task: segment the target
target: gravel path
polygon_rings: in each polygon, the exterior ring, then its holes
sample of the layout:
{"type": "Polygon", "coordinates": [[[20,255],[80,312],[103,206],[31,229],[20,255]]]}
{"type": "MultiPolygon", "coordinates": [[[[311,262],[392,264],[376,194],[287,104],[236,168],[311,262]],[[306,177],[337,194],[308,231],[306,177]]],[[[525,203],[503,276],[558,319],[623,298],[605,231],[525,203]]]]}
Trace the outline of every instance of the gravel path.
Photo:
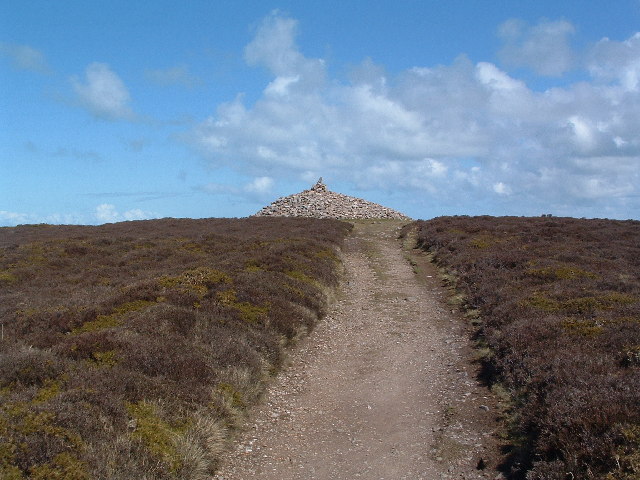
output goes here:
{"type": "Polygon", "coordinates": [[[291,355],[289,364],[273,383],[262,404],[253,413],[246,431],[239,439],[236,448],[228,454],[220,471],[214,478],[218,480],[274,479],[345,479],[408,480],[501,478],[494,469],[497,456],[495,404],[487,390],[478,385],[464,323],[446,302],[447,293],[433,268],[425,259],[413,251],[414,267],[407,261],[407,253],[396,238],[400,223],[391,221],[359,222],[343,249],[346,278],[338,299],[327,317],[291,355]]]}

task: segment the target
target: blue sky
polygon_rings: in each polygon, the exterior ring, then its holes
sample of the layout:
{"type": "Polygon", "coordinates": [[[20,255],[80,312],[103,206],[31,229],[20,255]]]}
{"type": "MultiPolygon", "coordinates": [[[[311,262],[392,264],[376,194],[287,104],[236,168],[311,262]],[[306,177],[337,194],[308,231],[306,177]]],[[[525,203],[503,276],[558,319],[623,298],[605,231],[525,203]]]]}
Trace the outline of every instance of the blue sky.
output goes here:
{"type": "Polygon", "coordinates": [[[99,223],[162,217],[238,217],[250,215],[278,197],[307,189],[322,175],[329,189],[391,206],[417,219],[452,214],[528,215],[553,214],[579,217],[640,218],[640,0],[522,1],[469,0],[377,1],[130,1],[67,0],[63,2],[0,0],[0,226],[27,223],[99,223]]]}

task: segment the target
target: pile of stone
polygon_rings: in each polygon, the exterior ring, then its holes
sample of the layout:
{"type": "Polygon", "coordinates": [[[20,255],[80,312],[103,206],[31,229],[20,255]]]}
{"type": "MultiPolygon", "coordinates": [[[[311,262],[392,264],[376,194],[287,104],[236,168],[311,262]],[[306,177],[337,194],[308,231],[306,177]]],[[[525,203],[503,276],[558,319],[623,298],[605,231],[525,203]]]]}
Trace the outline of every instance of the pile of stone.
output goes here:
{"type": "Polygon", "coordinates": [[[280,198],[257,212],[254,216],[312,217],[317,218],[350,219],[376,218],[387,219],[410,219],[398,211],[362,199],[341,194],[328,190],[321,177],[312,188],[299,193],[280,198]]]}

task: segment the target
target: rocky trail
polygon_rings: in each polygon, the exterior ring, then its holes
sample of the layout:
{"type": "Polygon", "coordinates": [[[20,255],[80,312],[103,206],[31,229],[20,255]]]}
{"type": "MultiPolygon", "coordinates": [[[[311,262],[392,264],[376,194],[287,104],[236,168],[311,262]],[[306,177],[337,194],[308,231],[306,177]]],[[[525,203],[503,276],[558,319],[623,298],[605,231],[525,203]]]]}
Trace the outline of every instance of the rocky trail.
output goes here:
{"type": "Polygon", "coordinates": [[[499,457],[496,431],[498,414],[495,401],[488,390],[479,384],[466,324],[456,309],[447,303],[448,294],[432,265],[417,252],[403,247],[397,237],[402,221],[359,221],[344,247],[345,280],[336,302],[315,331],[292,352],[287,366],[273,382],[262,404],[252,412],[247,428],[239,437],[235,448],[227,454],[215,480],[359,479],[408,480],[502,478],[496,469],[499,457]]]}

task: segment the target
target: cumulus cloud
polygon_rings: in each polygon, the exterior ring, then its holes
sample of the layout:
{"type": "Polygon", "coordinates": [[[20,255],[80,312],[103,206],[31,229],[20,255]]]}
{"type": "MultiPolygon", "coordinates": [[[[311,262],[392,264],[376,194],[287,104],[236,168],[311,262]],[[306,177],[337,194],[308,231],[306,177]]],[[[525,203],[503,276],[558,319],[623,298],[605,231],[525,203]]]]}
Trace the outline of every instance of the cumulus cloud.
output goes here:
{"type": "Polygon", "coordinates": [[[325,63],[323,59],[308,59],[299,50],[295,41],[298,25],[296,20],[283,16],[276,10],[266,17],[260,24],[256,31],[254,39],[245,47],[244,55],[248,65],[265,67],[277,78],[267,88],[267,92],[282,92],[277,86],[295,86],[299,89],[317,88],[324,83],[325,75],[325,63]]]}
{"type": "Polygon", "coordinates": [[[627,91],[637,91],[640,87],[640,31],[626,41],[618,42],[605,38],[600,41],[591,49],[589,57],[588,66],[589,70],[594,77],[606,81],[616,81],[627,91]]]}
{"type": "MultiPolygon", "coordinates": [[[[297,22],[273,12],[260,25],[244,53],[248,63],[268,68],[272,76],[259,99],[249,106],[241,96],[221,105],[191,132],[191,141],[215,166],[231,168],[259,178],[267,170],[272,178],[307,179],[322,176],[328,181],[348,182],[362,189],[375,188],[393,192],[398,202],[413,201],[417,197],[430,204],[460,204],[462,197],[471,208],[488,199],[509,199],[510,213],[533,214],[554,209],[557,214],[596,215],[604,206],[622,216],[639,209],[640,169],[640,99],[635,70],[640,61],[639,34],[623,42],[604,40],[592,48],[588,56],[591,80],[540,91],[532,90],[525,82],[491,62],[474,62],[462,55],[449,65],[417,66],[393,75],[367,58],[353,70],[348,82],[328,78],[323,60],[304,57],[296,44],[297,22]]],[[[504,24],[502,35],[514,46],[528,51],[528,64],[543,74],[559,74],[570,68],[574,60],[566,39],[574,30],[569,23],[546,21],[532,28],[520,23],[504,24]],[[528,46],[530,41],[546,34],[552,37],[538,50],[528,46]],[[558,47],[561,51],[552,59],[545,51],[558,47]]]]}
{"type": "Polygon", "coordinates": [[[569,42],[569,36],[575,33],[575,27],[567,21],[553,21],[543,20],[536,25],[530,26],[518,19],[510,19],[503,23],[498,30],[499,35],[505,43],[499,54],[502,61],[509,66],[522,67],[527,67],[542,75],[558,76],[571,69],[576,61],[574,53],[569,42]]]}
{"type": "Polygon", "coordinates": [[[179,85],[190,88],[199,85],[201,82],[200,78],[190,72],[188,65],[178,65],[164,69],[148,70],[144,73],[147,79],[156,84],[162,86],[168,86],[179,85]]]}
{"type": "Polygon", "coordinates": [[[297,31],[297,20],[280,16],[276,10],[262,21],[256,32],[255,37],[245,48],[245,59],[251,65],[263,65],[270,69],[275,75],[286,75],[299,69],[300,64],[305,62],[304,56],[299,52],[295,42],[295,38],[297,31]]]}
{"type": "Polygon", "coordinates": [[[50,73],[50,69],[42,52],[28,45],[20,45],[0,42],[0,56],[4,56],[10,59],[13,67],[19,70],[26,70],[44,74],[50,73]]]}
{"type": "Polygon", "coordinates": [[[123,221],[140,220],[155,218],[158,217],[152,213],[144,211],[140,209],[134,209],[128,210],[122,213],[118,212],[116,205],[104,203],[96,207],[94,215],[98,222],[103,223],[111,223],[123,221]]]}
{"type": "Polygon", "coordinates": [[[131,100],[130,94],[124,83],[117,74],[110,69],[109,65],[102,63],[95,62],[86,67],[84,81],[77,77],[72,77],[71,82],[79,103],[97,117],[110,120],[127,119],[134,119],[134,114],[129,104],[131,100]]]}

